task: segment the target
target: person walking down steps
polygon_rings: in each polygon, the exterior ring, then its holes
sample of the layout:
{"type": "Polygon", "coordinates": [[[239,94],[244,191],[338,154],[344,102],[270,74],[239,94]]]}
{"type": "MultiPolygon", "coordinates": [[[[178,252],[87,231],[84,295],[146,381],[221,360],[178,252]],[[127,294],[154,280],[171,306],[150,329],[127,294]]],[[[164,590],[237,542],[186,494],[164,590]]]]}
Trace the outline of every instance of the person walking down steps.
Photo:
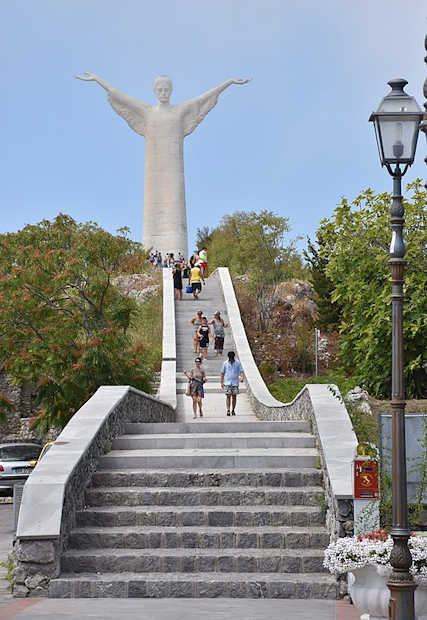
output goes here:
{"type": "Polygon", "coordinates": [[[228,324],[225,323],[221,316],[219,311],[216,311],[214,315],[214,319],[210,321],[210,325],[212,325],[214,337],[214,347],[217,356],[223,354],[224,343],[225,333],[224,328],[228,327],[228,324]]]}
{"type": "Polygon", "coordinates": [[[176,263],[173,267],[172,273],[173,275],[173,280],[175,296],[175,300],[182,300],[183,296],[182,269],[182,263],[176,263]]]}
{"type": "Polygon", "coordinates": [[[221,388],[225,391],[226,399],[227,416],[235,415],[235,411],[237,398],[237,394],[239,393],[239,382],[243,382],[243,369],[239,360],[236,360],[234,351],[228,351],[228,359],[223,364],[221,372],[221,388]],[[231,405],[231,412],[230,409],[230,403],[231,405]]]}
{"type": "Polygon", "coordinates": [[[208,359],[207,358],[207,352],[209,345],[211,331],[207,321],[207,319],[204,315],[202,318],[202,323],[199,327],[197,333],[198,338],[199,348],[204,360],[208,359]]]}
{"type": "Polygon", "coordinates": [[[190,370],[190,372],[184,371],[184,373],[189,380],[189,394],[192,398],[193,402],[193,419],[197,419],[197,405],[199,408],[199,417],[203,417],[202,406],[202,401],[204,397],[204,390],[203,386],[206,381],[206,373],[201,363],[202,361],[200,357],[195,358],[195,367],[190,370]]]}
{"type": "Polygon", "coordinates": [[[208,248],[204,247],[203,248],[199,253],[199,259],[201,264],[202,272],[203,277],[206,278],[208,277],[208,260],[207,249],[208,248]]]}
{"type": "Polygon", "coordinates": [[[200,353],[199,349],[198,330],[199,328],[202,324],[202,320],[203,314],[202,310],[198,310],[196,314],[191,320],[190,322],[195,328],[193,339],[193,351],[195,354],[200,353]]]}

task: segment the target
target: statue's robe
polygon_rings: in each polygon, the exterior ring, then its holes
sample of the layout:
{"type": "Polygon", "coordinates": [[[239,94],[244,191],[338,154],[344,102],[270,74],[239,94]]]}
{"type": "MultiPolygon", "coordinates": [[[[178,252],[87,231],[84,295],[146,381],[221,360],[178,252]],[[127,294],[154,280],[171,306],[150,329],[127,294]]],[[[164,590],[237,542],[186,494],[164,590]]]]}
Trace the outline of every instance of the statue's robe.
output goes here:
{"type": "Polygon", "coordinates": [[[220,90],[215,89],[175,106],[150,106],[113,88],[108,93],[108,99],[114,110],[125,119],[129,126],[137,133],[145,137],[146,144],[144,189],[143,234],[143,245],[162,252],[163,257],[166,252],[182,253],[188,258],[187,226],[183,154],[183,145],[184,137],[190,135],[217,102],[220,90]]]}

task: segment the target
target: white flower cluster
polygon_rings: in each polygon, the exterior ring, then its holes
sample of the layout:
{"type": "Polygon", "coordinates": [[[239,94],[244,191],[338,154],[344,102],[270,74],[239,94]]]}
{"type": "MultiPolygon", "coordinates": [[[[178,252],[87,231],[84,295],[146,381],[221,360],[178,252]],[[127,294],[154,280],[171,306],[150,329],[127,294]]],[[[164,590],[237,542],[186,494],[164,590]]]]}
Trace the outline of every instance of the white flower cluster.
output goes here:
{"type": "Polygon", "coordinates": [[[348,572],[364,566],[368,564],[381,564],[385,565],[388,563],[393,542],[390,536],[385,542],[366,539],[360,540],[356,537],[350,538],[339,538],[335,543],[331,543],[325,551],[324,565],[331,573],[338,574],[348,572]]]}
{"type": "MultiPolygon", "coordinates": [[[[325,551],[324,558],[324,565],[331,573],[336,574],[346,573],[369,564],[385,565],[391,568],[389,563],[390,555],[393,545],[393,540],[389,535],[385,541],[379,540],[374,540],[365,538],[361,540],[356,537],[346,538],[340,538],[335,542],[330,544],[325,551]]],[[[415,576],[422,579],[427,579],[427,538],[423,537],[410,537],[408,544],[412,556],[413,562],[411,569],[411,573],[415,576]]]]}
{"type": "Polygon", "coordinates": [[[411,569],[412,574],[419,577],[424,580],[425,579],[427,580],[427,537],[420,537],[412,536],[409,540],[408,546],[411,552],[412,559],[413,561],[411,569]]]}

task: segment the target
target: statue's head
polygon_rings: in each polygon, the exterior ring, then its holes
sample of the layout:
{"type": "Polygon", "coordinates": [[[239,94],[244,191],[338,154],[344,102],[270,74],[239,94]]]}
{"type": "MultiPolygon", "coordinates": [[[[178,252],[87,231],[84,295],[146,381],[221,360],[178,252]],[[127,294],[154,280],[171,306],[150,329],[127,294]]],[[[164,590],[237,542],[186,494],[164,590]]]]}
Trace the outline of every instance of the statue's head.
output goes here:
{"type": "Polygon", "coordinates": [[[153,90],[157,97],[160,103],[169,103],[170,97],[173,89],[172,82],[168,76],[163,75],[158,77],[154,80],[153,90]]]}

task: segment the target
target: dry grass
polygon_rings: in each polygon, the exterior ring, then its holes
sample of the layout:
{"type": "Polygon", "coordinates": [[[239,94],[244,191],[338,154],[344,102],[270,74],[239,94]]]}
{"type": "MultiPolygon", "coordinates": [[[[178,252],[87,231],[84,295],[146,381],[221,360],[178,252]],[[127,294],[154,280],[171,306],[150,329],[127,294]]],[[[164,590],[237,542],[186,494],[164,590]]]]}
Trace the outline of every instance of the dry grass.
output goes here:
{"type": "Polygon", "coordinates": [[[162,276],[161,272],[153,271],[151,284],[156,284],[160,286],[158,294],[151,295],[143,302],[138,304],[138,310],[134,317],[129,333],[135,346],[142,343],[147,351],[149,359],[154,371],[159,371],[161,366],[162,352],[162,276]]]}

